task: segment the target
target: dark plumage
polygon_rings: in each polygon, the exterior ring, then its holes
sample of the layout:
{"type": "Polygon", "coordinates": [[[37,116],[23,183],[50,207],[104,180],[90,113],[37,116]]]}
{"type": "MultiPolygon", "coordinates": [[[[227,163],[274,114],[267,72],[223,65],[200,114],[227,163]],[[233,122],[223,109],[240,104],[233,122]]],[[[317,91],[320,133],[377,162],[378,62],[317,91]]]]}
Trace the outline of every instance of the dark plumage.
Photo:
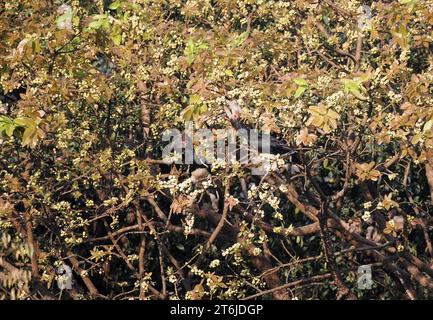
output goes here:
{"type": "MultiPolygon", "coordinates": [[[[243,129],[248,130],[253,129],[241,121],[240,117],[241,109],[235,101],[228,101],[228,107],[224,107],[229,120],[233,128],[237,130],[243,129]]],[[[270,148],[271,154],[281,154],[290,155],[294,158],[297,158],[297,153],[288,146],[287,143],[276,137],[270,134],[270,148]]],[[[259,135],[258,140],[259,138],[259,146],[263,145],[262,144],[262,135],[259,135]]]]}

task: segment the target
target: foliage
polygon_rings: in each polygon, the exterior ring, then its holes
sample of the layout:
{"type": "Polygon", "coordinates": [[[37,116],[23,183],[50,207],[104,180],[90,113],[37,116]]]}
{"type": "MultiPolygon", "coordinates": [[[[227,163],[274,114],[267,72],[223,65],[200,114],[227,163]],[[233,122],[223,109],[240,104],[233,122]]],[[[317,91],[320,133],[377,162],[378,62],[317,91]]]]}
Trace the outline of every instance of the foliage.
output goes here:
{"type": "Polygon", "coordinates": [[[0,298],[10,299],[126,299],[226,299],[230,298],[285,299],[420,299],[433,297],[432,239],[433,177],[433,28],[433,1],[350,1],[176,0],[69,0],[5,0],[0,3],[0,259],[0,298]],[[285,155],[274,156],[275,166],[264,176],[251,175],[250,166],[213,163],[209,173],[186,165],[169,165],[161,160],[163,130],[183,127],[186,120],[194,120],[195,127],[216,129],[231,127],[224,110],[229,100],[239,103],[242,121],[252,127],[265,129],[294,148],[299,159],[285,155]],[[73,267],[73,289],[61,293],[55,284],[60,263],[73,267]],[[372,264],[374,285],[370,291],[357,288],[357,267],[372,264]],[[371,6],[371,19],[361,17],[360,5],[371,6]]]}

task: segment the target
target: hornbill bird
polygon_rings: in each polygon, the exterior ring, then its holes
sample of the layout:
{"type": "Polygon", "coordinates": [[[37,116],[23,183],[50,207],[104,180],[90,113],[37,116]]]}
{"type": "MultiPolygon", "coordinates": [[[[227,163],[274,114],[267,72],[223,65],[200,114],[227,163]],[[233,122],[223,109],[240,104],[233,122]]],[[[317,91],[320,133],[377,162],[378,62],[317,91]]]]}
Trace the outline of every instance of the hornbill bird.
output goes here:
{"type": "MultiPolygon", "coordinates": [[[[188,170],[191,180],[194,185],[201,184],[201,182],[208,179],[212,170],[212,164],[201,162],[193,149],[192,151],[194,160],[194,163],[188,165],[188,170]]],[[[289,171],[298,170],[296,165],[292,165],[295,163],[300,163],[298,154],[287,145],[287,143],[270,134],[269,136],[270,154],[279,154],[289,156],[291,164],[289,171]]],[[[220,211],[224,204],[224,196],[222,190],[222,186],[219,182],[215,185],[207,188],[205,197],[204,202],[208,202],[215,211],[220,211]]],[[[243,129],[248,130],[246,131],[253,129],[240,120],[241,109],[235,101],[229,101],[225,111],[232,126],[237,131],[243,129]]],[[[177,144],[183,148],[188,145],[193,145],[189,136],[182,136],[182,138],[174,139],[169,143],[170,149],[177,144]]],[[[263,146],[263,134],[258,134],[258,146],[263,146]]],[[[242,186],[243,192],[244,193],[243,197],[247,197],[246,186],[242,186]]],[[[259,147],[258,153],[265,153],[259,147]]],[[[248,146],[250,146],[250,134],[249,137],[248,146]]]]}
{"type": "MultiPolygon", "coordinates": [[[[270,153],[275,154],[290,155],[290,173],[295,174],[301,172],[302,163],[303,163],[299,154],[288,146],[285,142],[281,140],[276,137],[271,135],[270,138],[270,153]]],[[[228,101],[228,107],[225,107],[226,113],[232,125],[236,130],[245,129],[247,130],[251,128],[240,120],[241,109],[235,101],[228,101]]],[[[335,193],[337,189],[327,183],[327,181],[323,178],[321,174],[316,174],[311,178],[320,186],[322,190],[325,195],[331,195],[335,193]]],[[[259,137],[259,145],[261,145],[260,136],[259,137]]]]}
{"type": "MultiPolygon", "coordinates": [[[[228,107],[224,108],[230,122],[233,128],[237,130],[243,129],[248,130],[253,129],[240,120],[241,109],[235,100],[233,100],[228,102],[228,107]]],[[[277,154],[288,155],[292,157],[292,161],[297,162],[299,161],[299,157],[297,154],[297,152],[290,148],[287,143],[276,137],[270,134],[270,154],[277,154]]],[[[258,145],[261,146],[263,145],[263,136],[259,134],[258,139],[258,145]]]]}

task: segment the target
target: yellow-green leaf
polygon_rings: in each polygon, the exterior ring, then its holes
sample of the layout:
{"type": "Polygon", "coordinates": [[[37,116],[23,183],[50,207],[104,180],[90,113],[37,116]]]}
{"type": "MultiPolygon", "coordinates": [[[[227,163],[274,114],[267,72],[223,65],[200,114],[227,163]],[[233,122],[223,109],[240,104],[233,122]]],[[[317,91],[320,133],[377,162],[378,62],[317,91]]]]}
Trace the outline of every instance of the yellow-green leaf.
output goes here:
{"type": "Polygon", "coordinates": [[[189,99],[190,104],[198,104],[202,103],[202,99],[199,95],[195,94],[194,94],[190,96],[190,101],[189,99]]]}
{"type": "Polygon", "coordinates": [[[295,83],[296,84],[299,86],[306,87],[309,85],[307,81],[305,79],[301,78],[294,78],[293,80],[295,83]]]}
{"type": "Polygon", "coordinates": [[[109,9],[114,10],[118,9],[120,7],[121,3],[121,1],[119,0],[117,0],[115,1],[109,5],[109,9]]]}
{"type": "Polygon", "coordinates": [[[114,35],[111,37],[114,43],[118,46],[121,44],[122,40],[122,36],[121,34],[117,34],[115,35],[114,35]]]}
{"type": "Polygon", "coordinates": [[[430,119],[430,120],[426,122],[423,128],[423,133],[427,133],[432,131],[433,125],[433,119],[430,119]]]}
{"type": "Polygon", "coordinates": [[[301,96],[305,91],[308,88],[304,86],[299,86],[296,91],[294,95],[295,98],[297,98],[301,96]]]}

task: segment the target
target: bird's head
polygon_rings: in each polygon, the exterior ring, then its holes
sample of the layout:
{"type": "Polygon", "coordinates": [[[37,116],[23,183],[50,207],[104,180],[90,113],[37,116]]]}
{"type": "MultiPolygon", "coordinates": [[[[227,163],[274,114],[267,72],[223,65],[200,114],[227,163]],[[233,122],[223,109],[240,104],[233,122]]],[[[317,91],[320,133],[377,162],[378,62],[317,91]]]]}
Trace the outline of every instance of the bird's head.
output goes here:
{"type": "Polygon", "coordinates": [[[241,109],[235,100],[232,100],[228,102],[228,104],[224,109],[230,121],[239,121],[240,119],[241,109]]]}

